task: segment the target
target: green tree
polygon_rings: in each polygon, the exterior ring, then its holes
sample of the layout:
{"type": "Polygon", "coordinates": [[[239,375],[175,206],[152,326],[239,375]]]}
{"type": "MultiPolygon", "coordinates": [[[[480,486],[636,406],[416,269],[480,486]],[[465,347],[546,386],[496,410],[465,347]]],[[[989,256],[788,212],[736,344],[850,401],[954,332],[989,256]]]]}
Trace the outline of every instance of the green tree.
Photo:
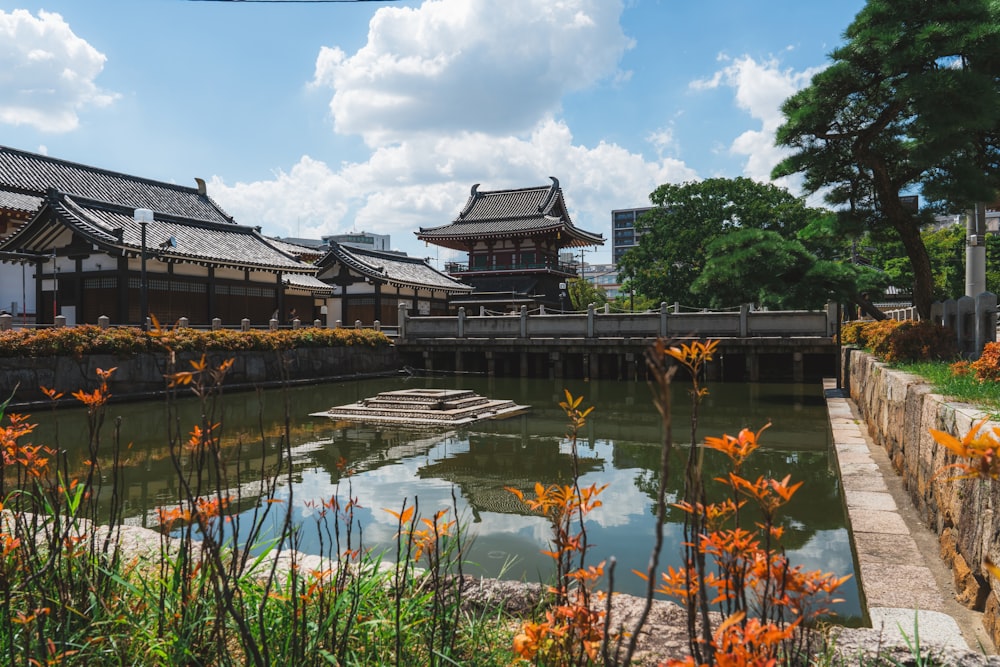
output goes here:
{"type": "Polygon", "coordinates": [[[831,53],[832,65],[813,77],[811,84],[788,99],[781,108],[786,121],[778,130],[776,142],[795,151],[774,169],[775,178],[802,172],[807,192],[824,191],[827,202],[844,208],[851,219],[872,227],[889,226],[897,235],[911,264],[914,302],[921,316],[928,317],[933,294],[931,261],[919,231],[923,218],[907,204],[906,195],[919,191],[927,201],[945,210],[964,210],[981,201],[993,201],[1000,185],[1000,84],[1000,4],[993,0],[870,0],[846,30],[846,44],[831,53]]]}
{"type": "Polygon", "coordinates": [[[740,177],[734,179],[716,178],[695,182],[661,185],[649,196],[655,207],[640,218],[637,224],[641,234],[638,244],[625,253],[619,265],[620,274],[637,292],[656,302],[679,302],[686,306],[709,306],[709,298],[692,290],[692,285],[706,266],[708,245],[718,237],[740,229],[768,230],[790,239],[820,214],[782,188],[740,177]]]}
{"type": "Polygon", "coordinates": [[[571,278],[567,284],[567,290],[569,295],[571,306],[573,310],[586,310],[590,303],[602,307],[608,300],[607,296],[604,290],[587,280],[579,278],[571,278]]]}
{"type": "Polygon", "coordinates": [[[692,286],[693,290],[707,298],[711,307],[722,307],[736,303],[753,303],[766,307],[787,309],[806,308],[822,308],[829,300],[855,301],[857,293],[878,281],[877,273],[864,267],[844,262],[817,258],[799,239],[787,239],[771,230],[745,229],[718,237],[706,248],[707,260],[704,270],[692,286]]]}

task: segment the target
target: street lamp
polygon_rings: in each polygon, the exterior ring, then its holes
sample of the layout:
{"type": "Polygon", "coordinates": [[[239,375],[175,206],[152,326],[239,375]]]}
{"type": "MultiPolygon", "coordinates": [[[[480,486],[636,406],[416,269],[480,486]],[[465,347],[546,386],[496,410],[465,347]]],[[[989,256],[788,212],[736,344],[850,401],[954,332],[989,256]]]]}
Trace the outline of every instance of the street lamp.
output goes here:
{"type": "Polygon", "coordinates": [[[134,221],[140,225],[141,262],[140,287],[140,312],[141,324],[143,331],[147,330],[148,301],[148,288],[146,266],[146,235],[148,223],[153,221],[153,214],[152,210],[143,208],[137,208],[134,212],[134,221]]]}
{"type": "Polygon", "coordinates": [[[566,294],[567,283],[561,281],[558,286],[559,287],[560,311],[564,311],[564,301],[566,294]]]}

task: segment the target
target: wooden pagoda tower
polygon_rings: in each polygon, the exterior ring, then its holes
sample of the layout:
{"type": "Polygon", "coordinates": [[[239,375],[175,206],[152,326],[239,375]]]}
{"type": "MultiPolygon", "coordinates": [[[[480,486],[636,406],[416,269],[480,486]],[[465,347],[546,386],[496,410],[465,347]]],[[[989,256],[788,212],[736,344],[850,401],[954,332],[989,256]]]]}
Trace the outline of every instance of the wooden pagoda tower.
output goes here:
{"type": "Polygon", "coordinates": [[[420,228],[416,236],[427,243],[467,252],[466,263],[446,263],[445,268],[451,276],[473,286],[474,292],[454,300],[451,304],[500,310],[517,310],[522,304],[531,308],[543,305],[557,310],[569,304],[561,286],[579,273],[580,265],[560,261],[560,252],[565,249],[604,244],[603,236],[577,228],[572,223],[558,179],[550,176],[552,183],[546,186],[481,192],[478,184],[472,186],[469,198],[457,217],[450,224],[429,228],[420,228]]]}

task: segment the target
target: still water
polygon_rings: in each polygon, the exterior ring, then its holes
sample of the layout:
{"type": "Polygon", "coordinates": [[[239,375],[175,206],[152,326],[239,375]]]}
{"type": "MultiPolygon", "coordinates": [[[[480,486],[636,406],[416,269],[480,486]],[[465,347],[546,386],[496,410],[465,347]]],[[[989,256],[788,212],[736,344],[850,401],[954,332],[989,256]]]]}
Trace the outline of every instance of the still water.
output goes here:
{"type": "MultiPolygon", "coordinates": [[[[452,506],[452,493],[471,540],[466,573],[540,581],[551,579],[551,560],[539,552],[548,547],[548,523],[524,509],[504,487],[517,487],[530,495],[535,483],[569,483],[572,469],[566,418],[558,405],[565,387],[595,408],[579,438],[581,485],[608,484],[601,496],[603,505],[588,515],[589,564],[616,557],[616,591],[642,593],[644,584],[631,570],[645,571],[652,543],[654,504],[662,427],[646,384],[630,382],[561,382],[469,377],[388,379],[326,384],[224,396],[214,422],[220,422],[232,474],[238,471],[242,482],[276,469],[288,408],[293,466],[282,474],[276,498],[291,501],[295,520],[302,526],[300,550],[319,553],[322,549],[317,533],[317,503],[335,496],[357,498],[365,548],[390,550],[398,525],[385,508],[396,510],[417,500],[422,517],[452,506]],[[307,415],[389,390],[415,387],[471,389],[487,397],[508,399],[532,407],[528,413],[500,421],[487,421],[443,433],[337,423],[307,415]]],[[[817,385],[719,383],[712,385],[700,413],[698,436],[734,434],[743,426],[756,430],[772,422],[743,472],[749,479],[761,474],[805,482],[784,512],[785,546],[794,566],[846,575],[855,571],[821,387],[817,385]]],[[[153,527],[156,508],[177,503],[176,481],[166,442],[168,418],[163,402],[111,405],[103,433],[102,452],[114,437],[114,417],[120,417],[120,442],[129,444],[124,477],[127,521],[153,527]]],[[[85,459],[83,412],[61,409],[53,413],[35,413],[37,442],[55,443],[67,451],[71,469],[85,459]]],[[[679,561],[681,531],[679,511],[670,511],[660,569],[679,561]]],[[[675,440],[682,443],[689,438],[689,401],[684,386],[677,385],[673,399],[675,440]]],[[[835,606],[841,622],[859,623],[863,611],[853,578],[839,592],[845,601],[835,606]]],[[[195,399],[183,399],[176,422],[183,433],[197,423],[201,408],[195,399]]],[[[709,479],[725,473],[722,457],[708,456],[709,479]]],[[[672,464],[673,489],[678,487],[683,459],[679,450],[672,464]]],[[[250,513],[257,500],[245,497],[238,510],[250,513]]]]}

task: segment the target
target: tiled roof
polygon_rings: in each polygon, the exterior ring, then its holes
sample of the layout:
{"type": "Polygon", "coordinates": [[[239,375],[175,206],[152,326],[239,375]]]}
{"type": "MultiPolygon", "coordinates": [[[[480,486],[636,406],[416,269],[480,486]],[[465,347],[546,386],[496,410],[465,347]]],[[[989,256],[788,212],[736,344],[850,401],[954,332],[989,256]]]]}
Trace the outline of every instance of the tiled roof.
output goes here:
{"type": "Polygon", "coordinates": [[[232,224],[233,220],[211,199],[196,188],[182,186],[149,180],[0,146],[0,190],[42,197],[50,187],[64,193],[98,201],[108,201],[130,208],[147,208],[160,213],[198,220],[232,224]]]}
{"type": "Polygon", "coordinates": [[[585,231],[574,226],[566,207],[562,191],[557,180],[553,176],[551,185],[518,189],[480,192],[478,184],[473,186],[468,200],[457,218],[447,225],[429,228],[421,228],[416,234],[419,239],[452,248],[465,249],[464,243],[469,240],[488,238],[520,237],[550,233],[559,233],[562,247],[590,245],[602,245],[604,240],[601,235],[585,231]]]}
{"type": "Polygon", "coordinates": [[[271,237],[266,237],[269,244],[286,254],[306,261],[318,259],[324,254],[323,250],[318,248],[300,245],[282,239],[271,237]]]}
{"type": "Polygon", "coordinates": [[[333,286],[321,281],[313,275],[305,274],[295,274],[287,273],[282,275],[282,281],[286,286],[309,290],[314,294],[321,294],[328,295],[333,293],[333,286]]]}
{"type": "MultiPolygon", "coordinates": [[[[146,252],[166,261],[183,261],[199,264],[308,274],[316,271],[315,267],[288,256],[271,245],[252,228],[228,223],[213,223],[155,214],[154,220],[146,225],[146,252]]],[[[51,225],[47,215],[39,215],[0,244],[0,250],[19,249],[34,252],[44,251],[65,226],[102,249],[135,256],[141,252],[141,225],[134,221],[133,209],[52,193],[46,204],[63,225],[51,225]]]]}
{"type": "Polygon", "coordinates": [[[430,266],[425,260],[400,254],[346,246],[331,241],[331,250],[316,263],[322,269],[339,263],[361,275],[396,286],[418,288],[432,288],[455,293],[472,291],[472,287],[456,280],[430,266]]]}
{"type": "Polygon", "coordinates": [[[10,210],[25,213],[32,213],[36,211],[40,208],[43,197],[7,191],[0,189],[0,210],[10,210]]]}

